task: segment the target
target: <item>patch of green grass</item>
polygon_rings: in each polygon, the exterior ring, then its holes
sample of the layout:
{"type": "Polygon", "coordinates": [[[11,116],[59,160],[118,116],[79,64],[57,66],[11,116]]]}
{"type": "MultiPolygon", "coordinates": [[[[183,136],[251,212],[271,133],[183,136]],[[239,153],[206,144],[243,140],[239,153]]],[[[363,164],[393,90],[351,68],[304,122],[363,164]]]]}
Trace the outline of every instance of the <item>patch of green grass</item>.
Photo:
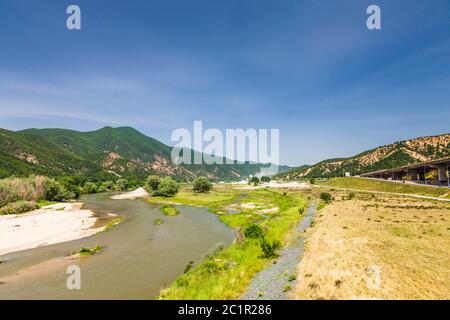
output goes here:
{"type": "Polygon", "coordinates": [[[399,237],[410,238],[414,237],[415,235],[410,229],[405,227],[399,226],[392,226],[387,229],[391,232],[391,233],[399,237]]]}
{"type": "Polygon", "coordinates": [[[326,204],[325,202],[320,202],[318,206],[317,205],[317,210],[321,210],[321,209],[325,208],[326,204]]]}
{"type": "Polygon", "coordinates": [[[172,206],[167,205],[163,205],[160,209],[161,212],[167,216],[176,216],[180,214],[180,210],[172,206]]]}
{"type": "Polygon", "coordinates": [[[333,178],[323,181],[317,182],[317,184],[330,187],[368,191],[373,191],[408,194],[413,194],[436,197],[440,197],[450,192],[448,188],[440,188],[429,186],[414,185],[385,181],[354,177],[353,178],[343,177],[338,178],[333,178]]]}
{"type": "Polygon", "coordinates": [[[155,225],[160,225],[164,223],[164,220],[157,218],[159,219],[155,219],[154,222],[155,225]]]}
{"type": "Polygon", "coordinates": [[[123,217],[117,217],[112,220],[106,225],[102,231],[102,232],[106,232],[120,224],[124,219],[123,217]]]}
{"type": "Polygon", "coordinates": [[[58,202],[53,201],[49,201],[41,199],[42,200],[38,200],[37,203],[40,208],[50,205],[56,204],[58,202]]]}
{"type": "Polygon", "coordinates": [[[86,247],[82,247],[80,250],[72,252],[72,255],[82,257],[91,256],[99,252],[104,249],[104,247],[100,245],[95,246],[97,247],[92,248],[86,247]]]}
{"type": "Polygon", "coordinates": [[[291,290],[292,288],[292,286],[287,284],[288,285],[284,285],[283,290],[285,292],[287,292],[291,290]]]}
{"type": "MultiPolygon", "coordinates": [[[[241,295],[255,274],[268,265],[272,260],[263,256],[260,239],[246,238],[240,242],[236,242],[230,246],[210,255],[204,260],[175,281],[172,285],[160,292],[159,299],[236,299],[241,295]]],[[[214,190],[208,194],[200,197],[192,196],[193,201],[189,203],[189,191],[183,191],[170,200],[186,204],[197,205],[201,203],[206,206],[209,202],[216,211],[224,211],[228,205],[242,201],[279,207],[278,213],[266,218],[253,212],[255,210],[245,210],[238,214],[220,215],[221,220],[228,225],[242,230],[256,222],[264,230],[266,237],[270,244],[278,243],[283,244],[289,231],[300,221],[299,208],[306,205],[305,199],[295,193],[285,193],[277,191],[264,189],[250,190],[242,190],[227,188],[220,190],[214,190]]]]}

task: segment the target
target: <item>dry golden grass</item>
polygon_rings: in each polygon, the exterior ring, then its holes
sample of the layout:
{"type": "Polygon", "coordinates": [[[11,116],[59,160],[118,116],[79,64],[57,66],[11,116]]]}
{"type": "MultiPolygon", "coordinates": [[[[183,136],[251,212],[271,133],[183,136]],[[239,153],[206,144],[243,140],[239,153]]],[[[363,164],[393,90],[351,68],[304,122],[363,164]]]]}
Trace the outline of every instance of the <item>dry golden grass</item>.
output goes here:
{"type": "Polygon", "coordinates": [[[385,196],[357,193],[352,200],[346,200],[347,193],[334,193],[335,201],[317,213],[315,224],[308,230],[305,251],[302,261],[299,265],[297,286],[291,295],[292,299],[450,299],[450,204],[441,202],[392,196],[385,196]]]}

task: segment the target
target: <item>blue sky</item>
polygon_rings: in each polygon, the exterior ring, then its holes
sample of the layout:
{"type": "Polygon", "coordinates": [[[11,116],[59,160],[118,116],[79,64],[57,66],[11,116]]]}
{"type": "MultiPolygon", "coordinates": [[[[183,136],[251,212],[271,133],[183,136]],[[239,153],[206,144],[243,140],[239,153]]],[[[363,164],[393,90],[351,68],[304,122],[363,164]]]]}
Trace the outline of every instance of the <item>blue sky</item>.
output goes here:
{"type": "Polygon", "coordinates": [[[202,120],[206,128],[280,128],[281,163],[292,165],[317,162],[326,158],[348,156],[381,145],[408,138],[450,132],[450,4],[449,0],[417,1],[381,1],[377,0],[331,1],[277,1],[219,0],[159,1],[42,0],[38,1],[0,0],[0,127],[15,130],[33,127],[61,127],[79,130],[93,130],[105,126],[131,126],[170,145],[170,133],[177,128],[192,128],[194,120],[202,120]],[[66,7],[71,4],[80,5],[82,12],[82,31],[66,30],[66,7]],[[380,5],[382,14],[382,30],[371,31],[366,28],[366,8],[371,4],[380,5]]]}

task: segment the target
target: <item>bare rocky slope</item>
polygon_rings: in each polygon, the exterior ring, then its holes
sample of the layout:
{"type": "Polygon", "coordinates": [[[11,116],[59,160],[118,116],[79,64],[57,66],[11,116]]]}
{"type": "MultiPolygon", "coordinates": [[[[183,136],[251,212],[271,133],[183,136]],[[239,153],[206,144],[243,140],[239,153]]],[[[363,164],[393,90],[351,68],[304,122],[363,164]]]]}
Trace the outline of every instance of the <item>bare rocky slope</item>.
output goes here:
{"type": "Polygon", "coordinates": [[[332,159],[326,160],[310,166],[303,166],[295,169],[288,172],[279,174],[278,177],[287,179],[342,176],[345,172],[349,172],[353,175],[401,166],[425,161],[434,160],[450,156],[450,134],[441,134],[443,135],[423,137],[397,142],[370,150],[348,158],[332,159]]]}

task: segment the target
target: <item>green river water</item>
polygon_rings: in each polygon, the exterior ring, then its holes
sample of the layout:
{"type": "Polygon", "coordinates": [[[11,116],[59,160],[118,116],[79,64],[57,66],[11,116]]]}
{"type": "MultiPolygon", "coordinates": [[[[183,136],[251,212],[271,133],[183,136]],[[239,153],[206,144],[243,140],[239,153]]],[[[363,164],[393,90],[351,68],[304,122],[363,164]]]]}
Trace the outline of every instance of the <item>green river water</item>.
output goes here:
{"type": "Polygon", "coordinates": [[[0,257],[0,299],[154,299],[161,289],[171,284],[184,270],[186,265],[191,261],[198,262],[218,244],[230,245],[234,238],[234,231],[223,224],[215,215],[210,213],[204,208],[179,206],[181,214],[174,217],[167,217],[160,212],[158,206],[149,204],[141,200],[110,200],[111,194],[83,195],[79,200],[85,204],[84,209],[93,210],[100,219],[98,224],[106,223],[106,213],[114,213],[122,216],[126,219],[118,226],[109,231],[86,238],[69,242],[41,247],[10,254],[0,257]],[[66,286],[67,276],[66,272],[68,265],[77,264],[81,269],[81,290],[68,290],[66,286]],[[74,260],[66,259],[72,252],[82,247],[93,247],[97,245],[106,246],[101,253],[88,257],[74,260]],[[162,225],[155,225],[154,220],[158,218],[165,220],[162,225]]]}

